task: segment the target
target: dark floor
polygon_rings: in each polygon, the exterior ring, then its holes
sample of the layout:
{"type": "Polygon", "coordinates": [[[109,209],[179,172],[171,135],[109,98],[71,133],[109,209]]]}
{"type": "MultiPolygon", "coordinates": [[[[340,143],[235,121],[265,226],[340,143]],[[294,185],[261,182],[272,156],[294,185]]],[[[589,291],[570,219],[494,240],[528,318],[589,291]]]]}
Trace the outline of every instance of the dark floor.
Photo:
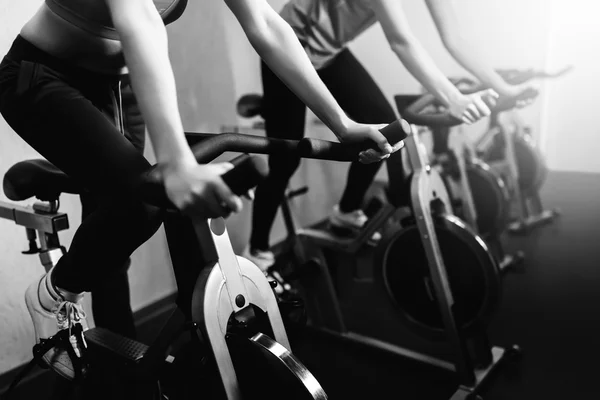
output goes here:
{"type": "MultiPolygon", "coordinates": [[[[510,247],[523,250],[526,255],[526,272],[506,276],[502,305],[489,330],[493,343],[500,346],[520,345],[524,351],[523,357],[499,370],[482,393],[485,400],[576,399],[600,399],[599,371],[600,345],[600,312],[600,213],[597,209],[600,197],[600,175],[588,175],[575,173],[551,173],[544,186],[541,197],[547,207],[559,207],[563,213],[554,223],[540,228],[526,237],[510,238],[510,247]]],[[[451,373],[400,358],[345,344],[320,336],[309,335],[292,341],[293,352],[305,363],[320,382],[331,399],[360,399],[364,398],[448,400],[455,391],[457,383],[451,373]]],[[[140,336],[147,336],[157,330],[146,326],[140,336]]],[[[38,381],[37,387],[48,387],[38,381]]]]}
{"type": "MultiPolygon", "coordinates": [[[[524,350],[523,357],[514,363],[507,364],[490,382],[482,394],[485,400],[512,399],[600,399],[600,386],[598,381],[600,350],[600,220],[600,175],[555,172],[551,174],[545,184],[542,193],[543,202],[548,207],[559,207],[563,214],[551,225],[544,226],[525,237],[510,238],[510,248],[523,250],[526,255],[526,271],[522,274],[509,274],[505,279],[503,303],[489,330],[493,343],[500,346],[520,345],[524,350]]],[[[297,342],[294,351],[310,368],[332,399],[391,398],[406,400],[419,399],[450,399],[457,385],[447,372],[389,356],[380,356],[329,340],[320,339],[309,342],[297,342]]]]}

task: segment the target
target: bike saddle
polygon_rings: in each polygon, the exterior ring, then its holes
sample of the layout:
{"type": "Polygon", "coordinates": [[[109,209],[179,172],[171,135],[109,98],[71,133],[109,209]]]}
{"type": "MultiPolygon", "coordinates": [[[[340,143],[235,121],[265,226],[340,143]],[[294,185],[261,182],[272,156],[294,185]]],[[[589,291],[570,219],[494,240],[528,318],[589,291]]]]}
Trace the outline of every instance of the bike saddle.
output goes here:
{"type": "Polygon", "coordinates": [[[398,95],[394,96],[395,101],[400,114],[402,114],[405,109],[421,97],[422,97],[422,94],[417,94],[413,95],[398,95]]]}
{"type": "Polygon", "coordinates": [[[246,94],[239,99],[237,103],[237,111],[240,116],[247,118],[251,118],[255,116],[261,116],[262,108],[262,103],[263,99],[262,95],[256,94],[246,94]]]}
{"type": "Polygon", "coordinates": [[[80,194],[81,190],[79,186],[70,177],[46,160],[42,159],[34,159],[19,162],[13,165],[4,175],[3,188],[5,195],[11,200],[16,201],[20,201],[35,197],[44,201],[50,201],[57,200],[61,193],[80,194]]]}

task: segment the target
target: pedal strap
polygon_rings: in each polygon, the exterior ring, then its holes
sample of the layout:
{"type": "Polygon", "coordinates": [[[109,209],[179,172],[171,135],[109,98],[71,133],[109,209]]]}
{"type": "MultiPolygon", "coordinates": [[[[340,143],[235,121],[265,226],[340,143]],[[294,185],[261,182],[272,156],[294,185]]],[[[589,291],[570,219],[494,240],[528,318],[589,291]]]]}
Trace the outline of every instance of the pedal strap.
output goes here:
{"type": "MultiPolygon", "coordinates": [[[[80,357],[77,356],[69,339],[69,330],[65,329],[60,331],[55,335],[47,339],[40,339],[40,343],[34,345],[32,350],[33,354],[33,358],[13,380],[6,392],[1,396],[2,400],[9,400],[12,393],[20,382],[33,368],[36,364],[42,368],[46,369],[49,367],[42,361],[42,357],[51,349],[56,347],[66,349],[67,353],[71,359],[74,368],[76,381],[80,379],[85,375],[87,364],[84,359],[85,353],[80,357]]],[[[78,343],[82,348],[87,349],[83,336],[83,330],[81,324],[76,324],[70,331],[77,339],[78,343]]]]}
{"type": "Polygon", "coordinates": [[[76,337],[79,349],[83,349],[83,353],[78,357],[69,339],[69,330],[61,330],[56,336],[60,336],[58,339],[65,348],[71,360],[75,374],[74,380],[77,381],[81,380],[86,374],[87,370],[86,354],[87,346],[83,336],[83,329],[81,324],[77,324],[72,328],[70,330],[70,334],[76,337]]]}

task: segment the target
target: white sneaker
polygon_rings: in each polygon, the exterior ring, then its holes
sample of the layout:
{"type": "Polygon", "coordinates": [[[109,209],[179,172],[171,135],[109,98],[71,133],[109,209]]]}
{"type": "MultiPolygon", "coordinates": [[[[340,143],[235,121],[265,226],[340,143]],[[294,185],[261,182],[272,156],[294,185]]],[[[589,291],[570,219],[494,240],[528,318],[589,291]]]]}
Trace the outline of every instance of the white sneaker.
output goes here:
{"type": "MultiPolygon", "coordinates": [[[[361,209],[346,213],[340,212],[339,205],[335,205],[329,219],[330,224],[335,228],[344,230],[348,230],[355,234],[361,230],[367,222],[368,218],[361,209]]],[[[371,238],[372,241],[379,241],[382,235],[378,232],[374,232],[371,238]]]]}
{"type": "MultiPolygon", "coordinates": [[[[85,313],[83,309],[83,293],[76,294],[54,287],[50,279],[53,269],[30,285],[27,289],[25,295],[25,302],[32,319],[34,327],[36,344],[43,340],[51,338],[59,332],[69,329],[69,341],[77,357],[81,358],[86,346],[83,334],[78,337],[70,331],[79,323],[84,331],[88,329],[85,313]]],[[[71,380],[75,378],[75,368],[66,348],[53,347],[42,356],[42,361],[57,373],[66,379],[71,380]]]]}
{"type": "Polygon", "coordinates": [[[241,256],[251,261],[255,264],[265,273],[275,262],[275,257],[272,251],[266,250],[267,251],[251,249],[248,245],[241,256]]]}

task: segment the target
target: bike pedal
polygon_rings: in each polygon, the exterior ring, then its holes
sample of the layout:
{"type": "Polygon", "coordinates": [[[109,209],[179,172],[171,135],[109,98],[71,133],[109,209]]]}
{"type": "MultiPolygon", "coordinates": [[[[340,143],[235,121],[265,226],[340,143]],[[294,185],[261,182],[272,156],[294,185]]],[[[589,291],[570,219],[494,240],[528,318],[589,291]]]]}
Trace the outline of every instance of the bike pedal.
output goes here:
{"type": "Polygon", "coordinates": [[[142,359],[148,349],[147,345],[122,336],[103,328],[96,327],[83,332],[89,348],[95,350],[94,352],[100,352],[117,361],[117,360],[126,364],[135,363],[142,359]]]}

